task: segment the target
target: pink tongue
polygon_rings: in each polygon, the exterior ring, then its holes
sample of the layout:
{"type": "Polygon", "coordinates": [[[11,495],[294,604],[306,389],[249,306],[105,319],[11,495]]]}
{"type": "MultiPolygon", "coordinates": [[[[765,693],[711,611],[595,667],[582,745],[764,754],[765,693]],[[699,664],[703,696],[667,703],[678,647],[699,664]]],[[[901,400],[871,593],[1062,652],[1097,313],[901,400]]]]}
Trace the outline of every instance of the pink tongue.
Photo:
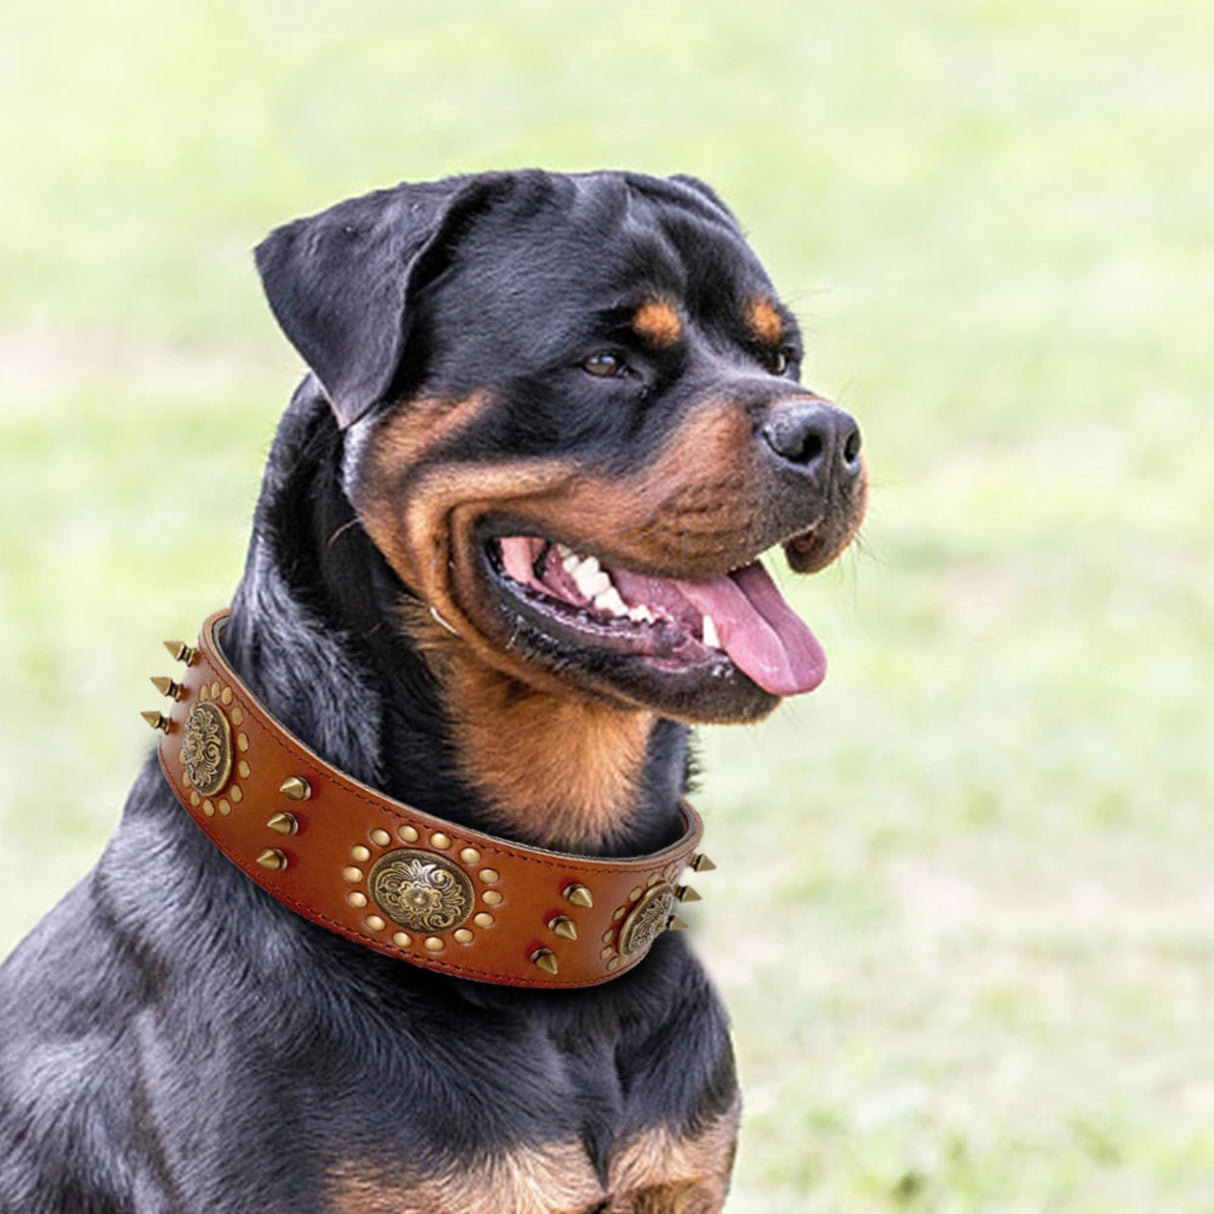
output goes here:
{"type": "Polygon", "coordinates": [[[757,562],[734,572],[701,581],[676,581],[672,584],[700,613],[712,616],[722,645],[731,660],[757,684],[775,695],[785,696],[811,691],[825,678],[826,660],[823,649],[809,628],[787,603],[763,566],[757,562]]]}

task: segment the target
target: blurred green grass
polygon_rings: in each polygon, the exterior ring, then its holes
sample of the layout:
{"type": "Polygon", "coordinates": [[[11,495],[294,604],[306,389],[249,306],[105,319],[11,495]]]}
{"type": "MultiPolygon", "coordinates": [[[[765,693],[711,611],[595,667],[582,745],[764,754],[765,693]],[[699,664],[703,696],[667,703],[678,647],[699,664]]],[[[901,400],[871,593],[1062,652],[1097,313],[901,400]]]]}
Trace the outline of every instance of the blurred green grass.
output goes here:
{"type": "Polygon", "coordinates": [[[1214,955],[1210,769],[1214,512],[1211,310],[1214,299],[1214,39],[1205,4],[933,0],[917,4],[618,3],[370,1],[338,11],[316,0],[102,6],[53,0],[0,14],[0,534],[0,945],[7,949],[95,859],[149,739],[136,711],[151,704],[146,676],[164,667],[160,636],[190,634],[237,580],[262,459],[298,367],[263,306],[247,250],[273,223],[392,180],[518,164],[697,172],[721,189],[806,325],[811,382],[862,417],[876,487],[861,546],[834,569],[793,589],[833,659],[828,685],[759,728],[708,734],[702,803],[720,865],[698,919],[699,946],[732,1007],[749,1105],[732,1211],[1204,1212],[1214,1208],[1214,955]]]}

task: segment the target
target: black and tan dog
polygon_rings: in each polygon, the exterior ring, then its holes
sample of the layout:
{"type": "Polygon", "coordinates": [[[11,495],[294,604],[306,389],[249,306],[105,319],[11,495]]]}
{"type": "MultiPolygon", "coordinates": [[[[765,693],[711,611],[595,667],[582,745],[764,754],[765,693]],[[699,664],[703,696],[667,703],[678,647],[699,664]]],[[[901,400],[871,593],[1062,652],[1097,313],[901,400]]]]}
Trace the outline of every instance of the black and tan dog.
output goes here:
{"type": "MultiPolygon", "coordinates": [[[[610,173],[564,176],[529,170],[402,186],[346,202],[272,233],[256,256],[272,310],[312,371],[290,404],[269,459],[248,562],[222,641],[230,663],[268,712],[337,769],[451,823],[559,851],[620,857],[660,850],[679,834],[691,722],[753,721],[823,677],[823,653],[758,561],[777,545],[797,572],[822,568],[850,541],[863,512],[865,478],[854,421],[801,385],[798,329],[721,201],[697,180],[610,173]]],[[[47,918],[0,969],[0,1209],[7,1214],[249,1214],[266,1211],[396,1214],[694,1214],[723,1208],[740,1106],[724,1013],[680,935],[662,934],[637,968],[587,990],[528,990],[469,981],[390,959],[308,922],[244,877],[201,833],[150,760],[99,865],[47,918]]]]}

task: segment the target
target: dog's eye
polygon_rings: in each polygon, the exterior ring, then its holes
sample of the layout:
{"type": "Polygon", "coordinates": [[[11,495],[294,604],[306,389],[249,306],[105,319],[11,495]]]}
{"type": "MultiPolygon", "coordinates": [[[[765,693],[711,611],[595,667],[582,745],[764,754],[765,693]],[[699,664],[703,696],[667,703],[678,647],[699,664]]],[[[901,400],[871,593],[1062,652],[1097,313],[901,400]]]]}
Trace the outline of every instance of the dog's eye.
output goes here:
{"type": "Polygon", "coordinates": [[[779,349],[771,353],[769,357],[768,363],[771,373],[778,376],[785,374],[790,364],[790,357],[789,352],[785,349],[779,349]]]}
{"type": "Polygon", "coordinates": [[[583,369],[592,375],[603,378],[620,377],[627,373],[628,367],[622,358],[612,353],[604,351],[593,355],[583,363],[583,369]]]}

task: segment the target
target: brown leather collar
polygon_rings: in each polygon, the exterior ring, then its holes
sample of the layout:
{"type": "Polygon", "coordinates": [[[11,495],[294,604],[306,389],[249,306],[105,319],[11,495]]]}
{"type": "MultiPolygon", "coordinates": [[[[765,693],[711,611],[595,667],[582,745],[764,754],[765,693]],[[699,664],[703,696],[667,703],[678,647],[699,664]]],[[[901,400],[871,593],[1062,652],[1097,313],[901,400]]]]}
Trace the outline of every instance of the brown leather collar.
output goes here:
{"type": "Polygon", "coordinates": [[[265,711],[223,658],[214,634],[228,613],[220,610],[205,620],[196,649],[174,641],[165,644],[186,668],[179,682],[163,678],[152,680],[172,702],[168,714],[143,714],[160,731],[159,760],[169,783],[192,818],[228,859],[275,898],[310,921],[386,955],[462,977],[512,986],[567,988],[600,984],[637,966],[661,931],[684,925],[672,911],[677,901],[699,896],[678,882],[685,867],[711,869],[711,860],[695,854],[704,826],[691,805],[680,802],[684,831],[677,843],[657,853],[618,860],[572,855],[521,845],[456,825],[395,801],[333,768],[287,731],[265,711]]]}

